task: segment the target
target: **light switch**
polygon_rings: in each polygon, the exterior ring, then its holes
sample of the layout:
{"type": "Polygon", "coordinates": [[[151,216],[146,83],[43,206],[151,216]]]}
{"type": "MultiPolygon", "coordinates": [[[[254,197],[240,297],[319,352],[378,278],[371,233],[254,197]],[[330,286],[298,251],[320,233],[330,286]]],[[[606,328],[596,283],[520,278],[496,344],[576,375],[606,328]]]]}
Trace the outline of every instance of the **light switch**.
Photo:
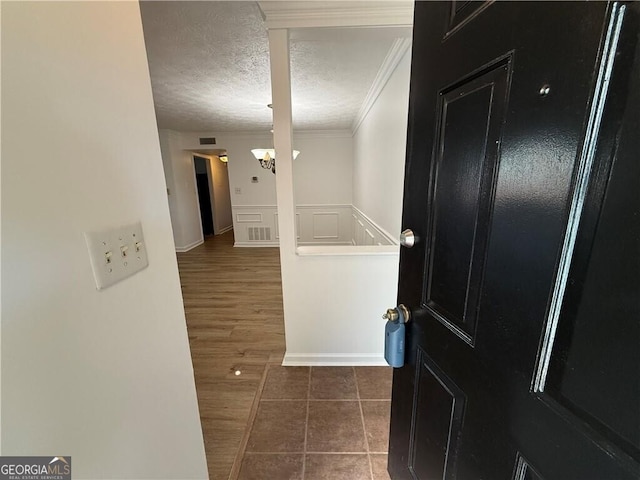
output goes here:
{"type": "Polygon", "coordinates": [[[138,272],[148,266],[148,260],[144,246],[144,240],[141,223],[139,222],[135,224],[93,232],[86,232],[85,235],[97,289],[101,290],[138,272]]]}

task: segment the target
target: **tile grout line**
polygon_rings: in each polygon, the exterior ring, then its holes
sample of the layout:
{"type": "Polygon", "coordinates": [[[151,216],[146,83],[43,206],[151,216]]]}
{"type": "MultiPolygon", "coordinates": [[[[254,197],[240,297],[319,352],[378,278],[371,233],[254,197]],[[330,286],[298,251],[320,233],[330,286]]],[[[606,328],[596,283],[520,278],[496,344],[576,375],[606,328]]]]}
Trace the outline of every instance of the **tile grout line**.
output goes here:
{"type": "Polygon", "coordinates": [[[367,432],[362,405],[362,401],[360,395],[357,375],[356,368],[352,366],[355,383],[357,400],[360,412],[363,429],[365,444],[366,452],[369,465],[370,478],[373,480],[373,469],[372,462],[368,440],[367,436],[367,432]]]}
{"type": "Polygon", "coordinates": [[[268,362],[264,366],[262,377],[257,389],[249,415],[246,428],[235,457],[232,466],[228,479],[231,480],[237,480],[239,476],[243,459],[245,455],[248,441],[254,425],[266,380],[270,366],[268,362]]]}
{"type": "Polygon", "coordinates": [[[307,443],[308,431],[309,412],[310,406],[310,399],[311,383],[312,371],[313,367],[309,367],[309,375],[307,393],[305,426],[305,430],[303,448],[302,471],[302,479],[300,480],[305,480],[306,470],[307,443]]]}

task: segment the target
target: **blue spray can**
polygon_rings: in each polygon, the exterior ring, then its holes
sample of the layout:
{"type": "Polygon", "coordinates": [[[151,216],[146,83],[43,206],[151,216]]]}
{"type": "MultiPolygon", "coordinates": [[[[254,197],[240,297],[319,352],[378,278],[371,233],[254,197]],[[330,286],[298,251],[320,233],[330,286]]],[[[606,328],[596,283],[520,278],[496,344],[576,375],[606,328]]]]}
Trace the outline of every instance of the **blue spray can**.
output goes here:
{"type": "Polygon", "coordinates": [[[393,309],[389,309],[383,318],[388,320],[385,327],[385,359],[389,365],[395,368],[399,368],[404,365],[405,351],[405,323],[410,319],[410,313],[404,305],[400,305],[393,309]]]}
{"type": "Polygon", "coordinates": [[[398,368],[404,366],[405,342],[405,327],[404,323],[387,321],[385,329],[385,359],[389,365],[395,368],[398,368]]]}

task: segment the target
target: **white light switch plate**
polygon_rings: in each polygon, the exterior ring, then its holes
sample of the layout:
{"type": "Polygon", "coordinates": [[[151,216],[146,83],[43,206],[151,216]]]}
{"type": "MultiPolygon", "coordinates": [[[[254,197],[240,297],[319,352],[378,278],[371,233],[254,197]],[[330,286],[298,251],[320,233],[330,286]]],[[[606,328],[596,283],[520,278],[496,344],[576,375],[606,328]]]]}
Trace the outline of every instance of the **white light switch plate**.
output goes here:
{"type": "Polygon", "coordinates": [[[138,223],[96,232],[85,232],[85,237],[89,251],[91,263],[97,288],[101,290],[118,282],[140,271],[148,266],[148,261],[141,223],[138,223]]]}

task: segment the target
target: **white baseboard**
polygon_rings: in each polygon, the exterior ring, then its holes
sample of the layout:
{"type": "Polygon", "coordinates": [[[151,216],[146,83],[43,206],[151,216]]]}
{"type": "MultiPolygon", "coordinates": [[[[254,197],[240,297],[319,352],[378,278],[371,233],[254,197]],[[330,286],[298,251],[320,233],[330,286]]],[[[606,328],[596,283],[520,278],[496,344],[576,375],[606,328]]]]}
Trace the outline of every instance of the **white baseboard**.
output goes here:
{"type": "Polygon", "coordinates": [[[216,233],[216,235],[220,235],[225,233],[233,229],[233,225],[229,225],[229,226],[223,228],[216,233]]]}
{"type": "Polygon", "coordinates": [[[279,243],[277,242],[266,242],[252,241],[250,242],[234,242],[234,247],[279,247],[279,243]]]}
{"type": "Polygon", "coordinates": [[[184,247],[177,247],[176,245],[175,251],[179,253],[183,253],[188,251],[204,243],[204,239],[200,239],[184,247]]]}
{"type": "Polygon", "coordinates": [[[375,354],[294,354],[286,353],[282,363],[283,366],[388,366],[383,356],[375,354]]]}

